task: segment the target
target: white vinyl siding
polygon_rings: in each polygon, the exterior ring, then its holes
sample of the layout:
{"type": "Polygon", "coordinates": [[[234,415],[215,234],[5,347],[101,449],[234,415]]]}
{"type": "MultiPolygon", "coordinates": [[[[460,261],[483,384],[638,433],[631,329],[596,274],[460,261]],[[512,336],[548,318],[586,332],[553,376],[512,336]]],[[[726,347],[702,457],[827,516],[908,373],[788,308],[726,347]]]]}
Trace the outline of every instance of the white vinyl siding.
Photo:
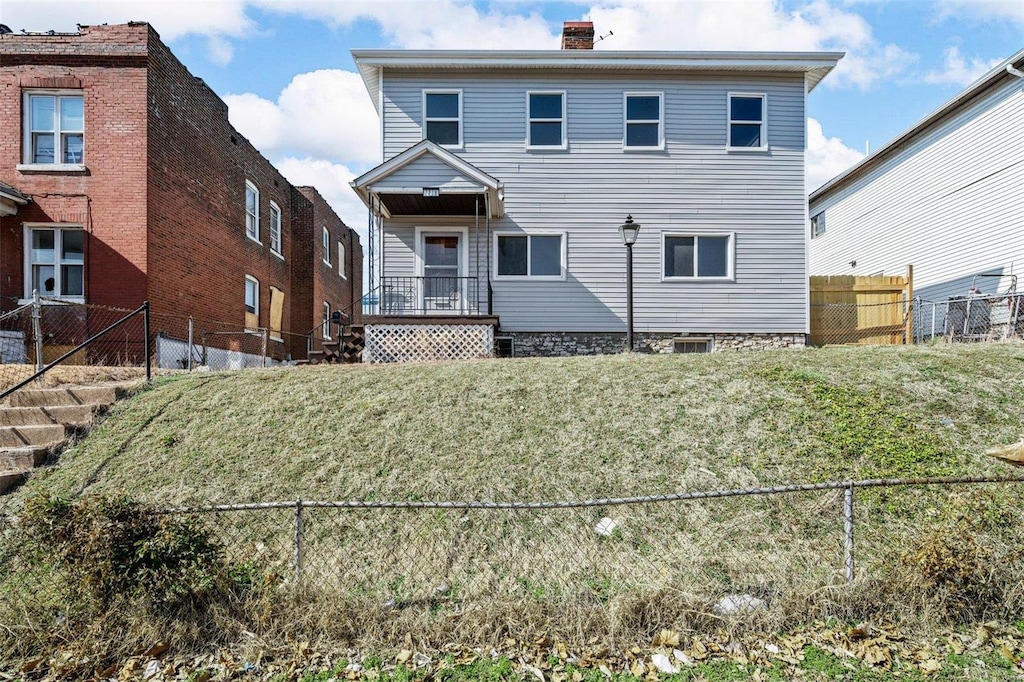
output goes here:
{"type": "MultiPolygon", "coordinates": [[[[1002,280],[987,278],[979,280],[984,294],[1000,293],[1011,285],[1010,273],[1018,275],[1017,291],[1024,289],[1024,237],[1024,204],[1015,188],[1024,187],[1024,94],[1020,80],[1007,74],[1001,83],[907,141],[860,176],[817,197],[809,208],[812,215],[827,214],[827,231],[811,242],[810,274],[864,275],[881,271],[886,275],[906,274],[908,264],[914,266],[915,296],[942,304],[949,296],[966,296],[976,274],[1003,274],[1002,280]]],[[[930,324],[931,306],[926,305],[916,321],[930,324]]],[[[941,316],[936,322],[938,334],[943,330],[941,316]]]]}
{"type": "MultiPolygon", "coordinates": [[[[422,92],[440,82],[462,90],[465,112],[461,158],[503,182],[505,215],[476,232],[472,217],[460,223],[469,227],[469,275],[480,277],[481,309],[486,312],[487,273],[493,280],[493,310],[506,331],[550,331],[609,332],[625,330],[625,250],[616,231],[628,212],[643,226],[633,250],[636,332],[680,332],[807,333],[807,217],[804,171],[805,108],[803,75],[644,74],[601,74],[564,71],[426,72],[385,70],[383,89],[384,159],[388,159],[420,141],[422,92]],[[688,234],[734,233],[731,280],[662,283],[661,232],[688,234]],[[564,232],[566,236],[565,280],[503,279],[496,277],[494,233],[564,232]],[[566,91],[568,153],[537,153],[524,149],[524,126],[527,119],[527,92],[566,91]],[[771,154],[736,154],[727,149],[728,92],[763,92],[772,138],[771,154]],[[624,94],[628,92],[662,92],[664,152],[624,153],[624,94]]],[[[395,217],[384,221],[383,276],[415,275],[414,234],[416,226],[453,226],[452,218],[395,217]]]]}

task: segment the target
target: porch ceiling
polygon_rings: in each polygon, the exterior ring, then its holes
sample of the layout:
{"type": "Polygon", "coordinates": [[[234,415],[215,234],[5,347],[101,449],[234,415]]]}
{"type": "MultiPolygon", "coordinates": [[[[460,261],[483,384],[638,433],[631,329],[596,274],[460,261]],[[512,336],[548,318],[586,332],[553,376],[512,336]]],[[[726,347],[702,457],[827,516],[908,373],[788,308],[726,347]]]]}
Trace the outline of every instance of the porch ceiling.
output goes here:
{"type": "Polygon", "coordinates": [[[482,217],[486,212],[486,197],[483,193],[477,194],[462,193],[448,194],[441,194],[435,197],[425,197],[422,192],[417,194],[409,193],[386,193],[378,195],[385,210],[392,216],[459,216],[472,217],[478,214],[482,217]]]}
{"type": "Polygon", "coordinates": [[[0,185],[0,215],[16,215],[19,205],[26,205],[29,201],[26,196],[14,188],[1,182],[0,185]]]}

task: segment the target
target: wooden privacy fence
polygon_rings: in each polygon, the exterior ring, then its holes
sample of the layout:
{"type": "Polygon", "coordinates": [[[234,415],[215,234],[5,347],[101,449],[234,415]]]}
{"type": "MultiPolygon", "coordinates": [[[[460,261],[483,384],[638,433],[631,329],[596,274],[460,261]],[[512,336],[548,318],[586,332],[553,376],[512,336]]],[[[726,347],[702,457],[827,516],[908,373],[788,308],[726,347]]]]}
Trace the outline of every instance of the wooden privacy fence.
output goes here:
{"type": "Polygon", "coordinates": [[[849,344],[872,345],[894,345],[912,342],[913,321],[910,303],[913,297],[913,267],[908,265],[907,276],[811,276],[810,281],[810,328],[812,345],[836,345],[849,344]]]}

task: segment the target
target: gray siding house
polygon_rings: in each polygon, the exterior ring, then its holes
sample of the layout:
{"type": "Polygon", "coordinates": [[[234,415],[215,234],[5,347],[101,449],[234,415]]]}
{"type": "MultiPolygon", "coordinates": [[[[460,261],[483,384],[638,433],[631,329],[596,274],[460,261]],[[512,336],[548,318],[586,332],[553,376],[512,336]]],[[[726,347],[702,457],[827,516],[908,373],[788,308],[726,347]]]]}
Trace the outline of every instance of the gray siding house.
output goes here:
{"type": "Polygon", "coordinates": [[[617,229],[629,214],[642,226],[633,250],[636,348],[659,351],[803,345],[808,326],[806,199],[804,191],[805,97],[843,56],[839,53],[594,52],[590,24],[567,23],[566,35],[583,33],[582,49],[501,52],[354,50],[353,56],[381,117],[384,163],[351,183],[369,209],[372,313],[366,320],[367,352],[371,359],[409,359],[397,345],[424,343],[425,335],[480,338],[480,349],[495,341],[500,354],[526,355],[622,351],[626,326],[626,252],[617,229]]]}
{"type": "Polygon", "coordinates": [[[813,192],[809,198],[811,275],[899,275],[912,263],[916,295],[924,302],[915,318],[919,336],[931,333],[921,325],[944,331],[943,306],[935,306],[936,319],[932,319],[930,302],[943,303],[950,297],[965,297],[974,285],[985,294],[1008,294],[1024,271],[1024,203],[1019,195],[1024,185],[1024,49],[977,80],[965,90],[869,156],[813,192]]]}

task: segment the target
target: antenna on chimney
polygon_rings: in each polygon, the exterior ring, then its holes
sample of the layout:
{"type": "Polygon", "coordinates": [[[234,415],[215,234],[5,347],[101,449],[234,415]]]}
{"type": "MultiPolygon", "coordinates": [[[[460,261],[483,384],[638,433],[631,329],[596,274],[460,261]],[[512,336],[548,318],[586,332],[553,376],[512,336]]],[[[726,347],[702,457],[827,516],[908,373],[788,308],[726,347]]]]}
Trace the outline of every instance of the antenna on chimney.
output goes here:
{"type": "Polygon", "coordinates": [[[600,36],[595,40],[595,42],[599,42],[611,36],[613,36],[613,33],[610,29],[609,31],[606,35],[600,36]]]}

